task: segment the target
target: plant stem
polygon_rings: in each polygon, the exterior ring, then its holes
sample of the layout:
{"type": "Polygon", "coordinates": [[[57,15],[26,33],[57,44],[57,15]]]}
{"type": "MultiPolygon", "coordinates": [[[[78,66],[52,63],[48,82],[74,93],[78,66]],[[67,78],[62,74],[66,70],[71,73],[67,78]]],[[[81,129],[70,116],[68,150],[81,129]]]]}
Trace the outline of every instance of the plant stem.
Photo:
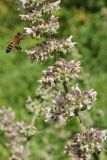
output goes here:
{"type": "Polygon", "coordinates": [[[68,89],[66,81],[63,81],[63,86],[66,93],[68,93],[68,89]]]}
{"type": "Polygon", "coordinates": [[[93,153],[93,156],[94,160],[100,160],[99,155],[99,153],[93,153]]]}
{"type": "Polygon", "coordinates": [[[31,122],[31,126],[34,126],[35,124],[36,118],[37,118],[40,111],[40,109],[36,110],[38,109],[35,109],[34,116],[32,118],[31,122]]]}
{"type": "Polygon", "coordinates": [[[24,151],[23,160],[29,160],[29,148],[30,140],[28,139],[25,145],[24,151]]]}
{"type": "MultiPolygon", "coordinates": [[[[26,142],[24,151],[23,160],[29,160],[29,146],[31,138],[28,137],[27,142],[26,142]]],[[[35,111],[31,121],[31,126],[33,127],[35,124],[36,119],[38,116],[40,109],[37,110],[36,108],[35,111]]]]}
{"type": "Polygon", "coordinates": [[[78,112],[79,111],[75,111],[75,113],[78,124],[80,124],[81,131],[85,131],[86,127],[81,120],[78,112]]]}
{"type": "Polygon", "coordinates": [[[81,130],[81,131],[85,131],[86,128],[80,119],[79,116],[76,116],[77,121],[80,126],[81,130]]]}

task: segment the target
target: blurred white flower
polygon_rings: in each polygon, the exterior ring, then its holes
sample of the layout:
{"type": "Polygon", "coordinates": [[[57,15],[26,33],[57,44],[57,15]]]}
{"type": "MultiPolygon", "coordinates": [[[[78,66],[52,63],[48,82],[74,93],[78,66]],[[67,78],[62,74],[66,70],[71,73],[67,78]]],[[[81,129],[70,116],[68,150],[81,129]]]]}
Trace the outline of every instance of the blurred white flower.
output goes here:
{"type": "Polygon", "coordinates": [[[66,41],[68,46],[69,45],[71,48],[74,47],[75,44],[77,44],[77,42],[72,42],[73,35],[72,37],[72,34],[66,41]]]}
{"type": "Polygon", "coordinates": [[[23,7],[27,1],[28,0],[20,0],[20,2],[22,3],[23,7]]]}
{"type": "Polygon", "coordinates": [[[61,0],[58,0],[58,1],[51,3],[50,2],[50,6],[56,8],[54,9],[59,9],[59,6],[61,2],[61,0]]]}
{"type": "Polygon", "coordinates": [[[32,28],[23,28],[27,31],[25,32],[29,34],[33,33],[33,32],[32,28]]]}

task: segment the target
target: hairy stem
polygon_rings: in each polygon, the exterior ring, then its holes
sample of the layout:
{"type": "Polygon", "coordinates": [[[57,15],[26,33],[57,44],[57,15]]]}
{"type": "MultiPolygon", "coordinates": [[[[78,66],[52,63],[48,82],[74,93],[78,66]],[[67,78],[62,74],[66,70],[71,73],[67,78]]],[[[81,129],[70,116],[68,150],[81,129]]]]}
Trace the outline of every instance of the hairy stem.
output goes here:
{"type": "Polygon", "coordinates": [[[81,131],[85,131],[86,127],[84,125],[81,121],[79,117],[77,115],[76,117],[77,121],[81,129],[81,131]]]}
{"type": "MultiPolygon", "coordinates": [[[[28,136],[27,141],[25,145],[25,148],[23,158],[23,160],[29,160],[29,153],[30,155],[29,150],[29,146],[31,138],[29,137],[28,136]]],[[[39,108],[37,111],[35,108],[35,111],[31,121],[31,126],[33,127],[35,124],[36,118],[37,118],[40,111],[39,108]]]]}
{"type": "Polygon", "coordinates": [[[36,110],[38,109],[35,109],[34,116],[32,117],[31,124],[33,127],[35,124],[35,122],[39,114],[40,110],[41,109],[36,110]]]}
{"type": "Polygon", "coordinates": [[[81,131],[83,131],[87,128],[86,127],[81,120],[79,115],[78,112],[79,111],[75,112],[76,118],[79,125],[80,125],[81,131]]]}

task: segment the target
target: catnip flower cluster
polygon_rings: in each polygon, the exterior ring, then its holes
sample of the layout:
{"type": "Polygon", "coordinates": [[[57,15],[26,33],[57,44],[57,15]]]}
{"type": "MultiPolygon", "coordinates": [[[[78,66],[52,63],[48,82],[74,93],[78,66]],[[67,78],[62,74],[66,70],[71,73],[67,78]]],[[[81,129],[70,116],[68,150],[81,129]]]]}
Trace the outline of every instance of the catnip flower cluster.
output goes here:
{"type": "Polygon", "coordinates": [[[28,56],[29,56],[32,61],[41,62],[42,62],[46,60],[50,57],[54,57],[56,53],[56,55],[66,54],[71,51],[71,50],[74,46],[76,43],[77,42],[72,42],[71,38],[73,37],[71,36],[65,40],[51,39],[50,39],[46,41],[42,44],[41,45],[37,45],[36,47],[31,50],[27,51],[28,56]]]}
{"type": "Polygon", "coordinates": [[[63,59],[61,59],[61,60],[55,63],[55,65],[48,67],[48,69],[44,71],[43,70],[43,75],[41,79],[39,81],[41,86],[41,90],[42,88],[45,89],[50,88],[54,94],[53,99],[53,105],[52,103],[47,106],[46,107],[46,117],[45,121],[48,122],[52,121],[56,121],[62,124],[65,123],[68,118],[73,116],[77,116],[79,111],[82,111],[88,109],[88,110],[92,108],[94,101],[95,103],[97,93],[93,89],[89,90],[82,91],[78,86],[77,84],[75,87],[75,83],[79,76],[80,68],[81,68],[80,63],[81,62],[75,61],[67,61],[63,59]]]}
{"type": "Polygon", "coordinates": [[[48,67],[47,70],[43,71],[43,75],[41,79],[39,81],[42,87],[45,88],[52,87],[52,88],[56,87],[58,90],[60,87],[60,90],[63,85],[63,82],[66,82],[69,87],[71,83],[72,85],[74,80],[75,81],[78,78],[81,66],[80,68],[80,62],[78,61],[67,61],[63,59],[60,59],[62,60],[56,62],[55,65],[51,66],[48,67]]]}
{"type": "Polygon", "coordinates": [[[40,37],[42,35],[46,34],[51,35],[56,34],[59,27],[59,23],[58,22],[57,17],[54,16],[54,15],[59,8],[60,1],[59,1],[52,3],[47,2],[49,1],[43,0],[25,0],[27,1],[20,0],[22,4],[24,12],[24,13],[20,15],[22,20],[28,21],[31,22],[32,26],[31,24],[30,27],[25,28],[27,34],[29,34],[31,36],[36,38],[37,36],[40,37]]]}
{"type": "Polygon", "coordinates": [[[33,114],[37,112],[39,113],[39,112],[43,111],[44,113],[44,111],[48,104],[49,106],[49,104],[52,105],[53,103],[54,94],[50,89],[46,89],[44,88],[43,90],[42,86],[41,86],[37,88],[36,93],[35,93],[37,98],[33,99],[29,96],[26,101],[26,105],[25,105],[28,112],[33,114]]]}
{"type": "Polygon", "coordinates": [[[103,143],[105,139],[106,135],[106,132],[104,131],[100,131],[96,129],[92,128],[91,128],[81,133],[77,133],[74,137],[74,139],[69,141],[65,147],[65,153],[69,154],[70,160],[92,160],[92,157],[95,155],[93,154],[97,154],[96,157],[103,149],[103,143]]]}
{"type": "Polygon", "coordinates": [[[20,0],[23,5],[24,13],[20,15],[22,20],[28,21],[30,23],[30,27],[25,27],[25,34],[35,39],[37,39],[43,37],[44,39],[45,40],[41,43],[43,44],[39,44],[31,49],[25,51],[32,61],[41,62],[43,62],[49,58],[53,57],[58,54],[66,54],[71,51],[71,47],[72,49],[76,43],[77,42],[72,42],[72,36],[64,40],[59,40],[51,37],[56,34],[59,28],[58,16],[57,18],[55,15],[56,11],[59,10],[60,0],[53,3],[49,3],[48,1],[29,0],[25,1],[20,0]]]}
{"type": "Polygon", "coordinates": [[[32,37],[35,38],[39,37],[39,39],[41,35],[47,34],[51,33],[49,34],[56,34],[59,27],[59,25],[58,21],[56,17],[52,16],[47,22],[48,23],[45,22],[41,24],[36,25],[38,26],[34,26],[31,28],[25,28],[27,34],[32,37]]]}
{"type": "Polygon", "coordinates": [[[19,122],[21,121],[16,121],[15,112],[13,112],[11,108],[7,108],[5,107],[0,110],[0,130],[2,130],[3,131],[5,135],[7,140],[6,145],[7,147],[11,147],[12,149],[12,154],[11,156],[12,160],[21,160],[22,158],[24,150],[24,145],[30,137],[31,137],[36,133],[36,129],[35,127],[30,125],[31,124],[28,124],[23,121],[19,122]],[[19,158],[20,156],[21,158],[19,158]]]}
{"type": "Polygon", "coordinates": [[[68,118],[70,117],[77,116],[79,111],[82,111],[88,109],[88,110],[91,109],[93,104],[96,99],[96,92],[94,90],[90,90],[82,91],[77,86],[74,88],[73,86],[71,89],[66,95],[60,95],[62,94],[57,95],[53,102],[53,106],[46,107],[46,120],[45,120],[46,122],[55,121],[59,122],[61,124],[65,124],[68,118]]]}

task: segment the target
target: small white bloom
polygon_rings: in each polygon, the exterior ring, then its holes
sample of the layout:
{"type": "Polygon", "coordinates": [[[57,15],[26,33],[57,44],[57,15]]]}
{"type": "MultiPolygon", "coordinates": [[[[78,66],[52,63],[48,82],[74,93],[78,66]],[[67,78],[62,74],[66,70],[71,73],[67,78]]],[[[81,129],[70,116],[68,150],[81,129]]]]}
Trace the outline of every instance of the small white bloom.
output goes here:
{"type": "Polygon", "coordinates": [[[72,41],[73,36],[71,35],[68,39],[67,37],[67,41],[70,42],[72,41]]]}
{"type": "Polygon", "coordinates": [[[71,117],[75,115],[74,112],[74,110],[72,109],[70,109],[70,115],[71,117]]]}
{"type": "Polygon", "coordinates": [[[72,37],[72,35],[68,38],[66,39],[68,40],[66,40],[68,44],[71,48],[74,47],[75,44],[78,44],[76,42],[72,42],[73,35],[72,37]]]}
{"type": "Polygon", "coordinates": [[[32,28],[24,28],[26,31],[26,33],[31,34],[33,32],[32,28]]]}
{"type": "Polygon", "coordinates": [[[35,52],[35,50],[28,50],[30,51],[26,50],[27,55],[33,55],[35,52]]]}
{"type": "Polygon", "coordinates": [[[29,19],[29,15],[22,14],[24,15],[19,15],[23,21],[24,20],[29,19]]]}
{"type": "Polygon", "coordinates": [[[83,104],[80,103],[79,108],[82,109],[83,108],[83,104]]]}
{"type": "Polygon", "coordinates": [[[52,6],[56,8],[58,8],[61,2],[61,0],[59,0],[53,3],[51,3],[52,6]]]}
{"type": "Polygon", "coordinates": [[[20,0],[20,2],[22,3],[23,7],[27,1],[28,0],[20,0]]]}

